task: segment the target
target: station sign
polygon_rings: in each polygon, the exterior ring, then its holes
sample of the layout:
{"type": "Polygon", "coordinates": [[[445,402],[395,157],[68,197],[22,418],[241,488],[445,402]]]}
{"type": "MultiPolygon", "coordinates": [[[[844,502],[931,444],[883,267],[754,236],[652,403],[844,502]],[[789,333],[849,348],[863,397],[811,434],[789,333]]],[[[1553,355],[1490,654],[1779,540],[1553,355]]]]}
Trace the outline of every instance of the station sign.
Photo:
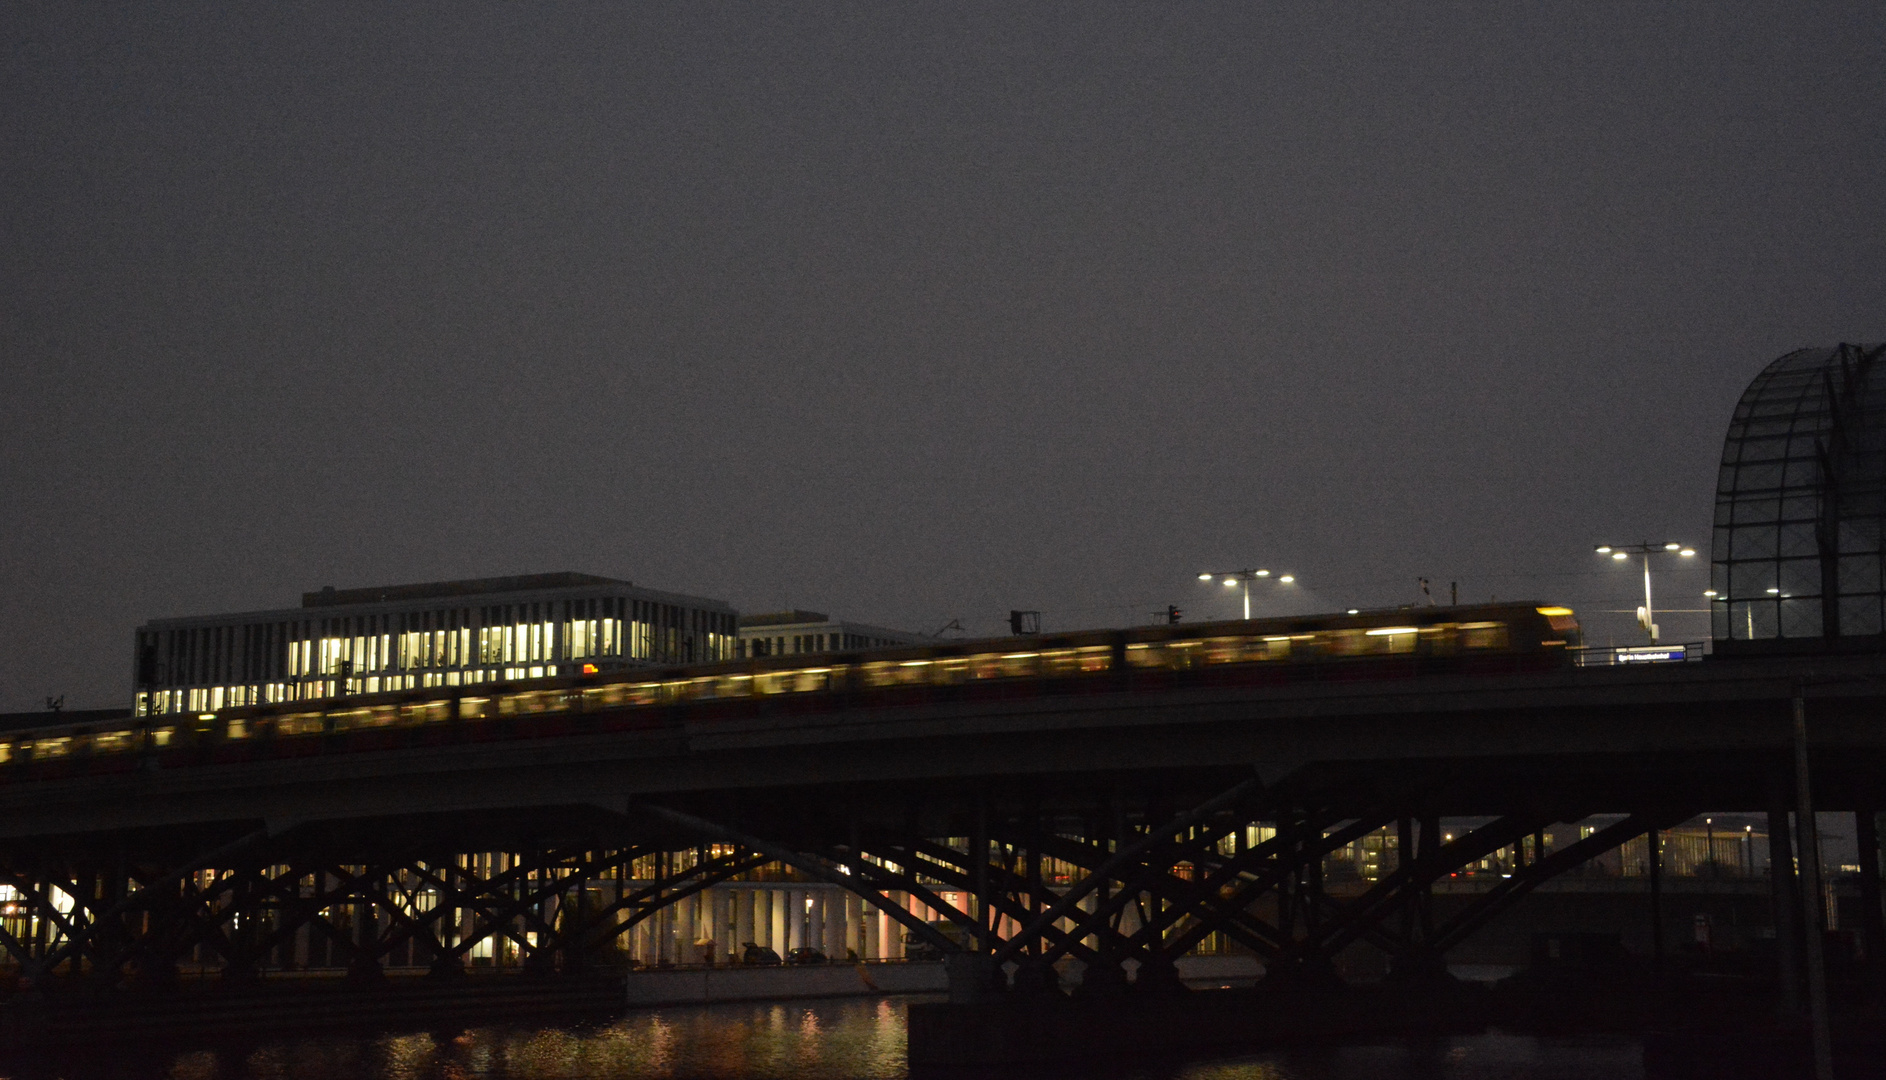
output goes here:
{"type": "Polygon", "coordinates": [[[1666,662],[1680,662],[1689,659],[1688,647],[1683,645],[1671,646],[1647,646],[1620,648],[1614,649],[1614,664],[1632,664],[1666,662]]]}

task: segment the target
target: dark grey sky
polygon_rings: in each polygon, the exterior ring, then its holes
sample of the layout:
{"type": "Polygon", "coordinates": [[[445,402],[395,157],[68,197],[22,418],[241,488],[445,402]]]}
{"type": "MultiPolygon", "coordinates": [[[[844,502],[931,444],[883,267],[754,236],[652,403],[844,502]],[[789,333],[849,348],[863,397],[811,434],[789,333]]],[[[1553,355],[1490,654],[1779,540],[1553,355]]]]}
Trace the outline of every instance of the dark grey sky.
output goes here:
{"type": "MultiPolygon", "coordinates": [[[[0,709],[127,700],[132,627],[150,617],[291,606],[302,590],[573,568],[726,599],[748,611],[798,605],[925,631],[952,619],[991,632],[1009,607],[1041,608],[1049,627],[1125,624],[1173,602],[1200,616],[1232,611],[1195,571],[1260,563],[1302,575],[1304,609],[1406,602],[1417,576],[1460,581],[1464,598],[1529,596],[1573,601],[1601,639],[1629,630],[1635,577],[1590,555],[1605,538],[1707,540],[1715,465],[1732,402],[1762,364],[1792,347],[1886,338],[1885,6],[1867,3],[873,5],[5,3],[0,23],[0,709]]],[[[1704,573],[1666,576],[1666,597],[1697,608],[1704,573]]],[[[1666,635],[1702,637],[1703,619],[1669,615],[1666,635]]]]}

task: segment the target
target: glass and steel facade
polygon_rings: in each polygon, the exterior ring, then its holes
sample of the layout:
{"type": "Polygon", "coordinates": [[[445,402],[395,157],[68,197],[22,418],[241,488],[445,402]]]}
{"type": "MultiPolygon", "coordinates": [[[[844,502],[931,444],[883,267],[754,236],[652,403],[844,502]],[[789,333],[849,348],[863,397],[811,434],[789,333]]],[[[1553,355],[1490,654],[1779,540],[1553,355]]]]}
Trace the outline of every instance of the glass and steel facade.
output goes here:
{"type": "Polygon", "coordinates": [[[1799,350],[1775,360],[1752,382],[1738,403],[1725,442],[1716,500],[1712,560],[1711,607],[1717,652],[1782,648],[1868,648],[1886,643],[1881,536],[1886,510],[1886,375],[1881,369],[1886,346],[1844,346],[1799,350]]]}
{"type": "Polygon", "coordinates": [[[209,711],[227,707],[439,686],[450,686],[730,659],[736,654],[737,614],[725,602],[638,588],[628,582],[580,574],[561,573],[303,594],[299,609],[152,621],[136,631],[135,710],[138,715],[209,711]]]}

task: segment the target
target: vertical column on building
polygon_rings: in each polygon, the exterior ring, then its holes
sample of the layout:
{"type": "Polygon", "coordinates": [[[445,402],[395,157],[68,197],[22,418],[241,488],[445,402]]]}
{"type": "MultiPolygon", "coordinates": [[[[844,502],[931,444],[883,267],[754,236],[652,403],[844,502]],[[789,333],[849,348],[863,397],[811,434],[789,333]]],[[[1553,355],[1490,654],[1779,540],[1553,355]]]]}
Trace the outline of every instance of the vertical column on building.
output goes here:
{"type": "Polygon", "coordinates": [[[1886,913],[1882,909],[1880,852],[1878,814],[1869,806],[1855,811],[1857,854],[1860,868],[1861,902],[1862,909],[1860,930],[1863,937],[1865,960],[1876,971],[1886,970],[1886,913]]]}
{"type": "Polygon", "coordinates": [[[811,948],[830,955],[825,948],[827,903],[830,889],[819,888],[807,890],[804,915],[806,928],[804,934],[803,947],[811,948]]]}
{"type": "Polygon", "coordinates": [[[739,941],[737,934],[737,922],[739,911],[740,891],[718,885],[710,891],[713,896],[717,934],[717,951],[719,962],[730,962],[738,956],[739,941]]]}
{"type": "MultiPolygon", "coordinates": [[[[878,925],[880,957],[884,959],[901,959],[905,956],[902,942],[901,925],[886,912],[880,911],[878,915],[878,925]]],[[[906,904],[904,894],[893,892],[887,898],[891,904],[902,905],[906,904]]]]}
{"type": "Polygon", "coordinates": [[[731,889],[735,907],[734,948],[743,950],[745,943],[758,941],[754,935],[755,919],[754,915],[758,894],[763,890],[751,889],[731,889]]]}
{"type": "Polygon", "coordinates": [[[795,951],[806,946],[807,890],[802,887],[788,890],[786,918],[786,934],[788,950],[795,951]]]}
{"type": "Polygon", "coordinates": [[[825,951],[835,960],[845,960],[849,952],[855,952],[851,940],[851,928],[854,924],[850,917],[850,902],[853,898],[841,890],[833,890],[828,899],[827,929],[826,940],[829,946],[825,951]]]}
{"type": "Polygon", "coordinates": [[[860,960],[869,958],[869,951],[866,940],[866,924],[863,901],[857,896],[846,894],[844,898],[844,918],[846,931],[843,948],[855,953],[860,960]]]}
{"type": "Polygon", "coordinates": [[[703,955],[700,943],[704,941],[711,941],[714,937],[712,913],[708,900],[708,894],[703,890],[689,898],[689,908],[691,927],[687,942],[687,959],[689,963],[700,963],[703,955]]]}

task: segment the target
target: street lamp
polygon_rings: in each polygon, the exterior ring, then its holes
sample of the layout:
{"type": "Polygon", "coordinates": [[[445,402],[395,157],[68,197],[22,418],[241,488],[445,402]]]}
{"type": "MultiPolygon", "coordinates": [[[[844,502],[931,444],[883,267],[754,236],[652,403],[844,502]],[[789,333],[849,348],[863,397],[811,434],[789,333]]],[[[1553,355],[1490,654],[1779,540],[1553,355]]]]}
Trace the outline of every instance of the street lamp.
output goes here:
{"type": "MultiPolygon", "coordinates": [[[[1248,621],[1251,617],[1250,596],[1250,585],[1254,580],[1273,579],[1272,571],[1260,568],[1229,571],[1202,572],[1198,576],[1200,581],[1209,581],[1220,577],[1225,587],[1230,588],[1242,587],[1243,611],[1243,618],[1248,621]]],[[[1286,573],[1273,577],[1276,582],[1283,585],[1289,585],[1295,582],[1294,575],[1286,573]]]]}
{"type": "Polygon", "coordinates": [[[1646,541],[1638,544],[1624,545],[1597,545],[1594,550],[1597,554],[1607,555],[1614,560],[1623,561],[1628,560],[1632,554],[1641,554],[1643,558],[1643,573],[1645,604],[1637,610],[1639,625],[1645,629],[1652,645],[1658,643],[1659,631],[1654,619],[1649,559],[1652,554],[1675,554],[1682,558],[1693,558],[1696,553],[1694,549],[1675,542],[1651,543],[1646,541]]]}

